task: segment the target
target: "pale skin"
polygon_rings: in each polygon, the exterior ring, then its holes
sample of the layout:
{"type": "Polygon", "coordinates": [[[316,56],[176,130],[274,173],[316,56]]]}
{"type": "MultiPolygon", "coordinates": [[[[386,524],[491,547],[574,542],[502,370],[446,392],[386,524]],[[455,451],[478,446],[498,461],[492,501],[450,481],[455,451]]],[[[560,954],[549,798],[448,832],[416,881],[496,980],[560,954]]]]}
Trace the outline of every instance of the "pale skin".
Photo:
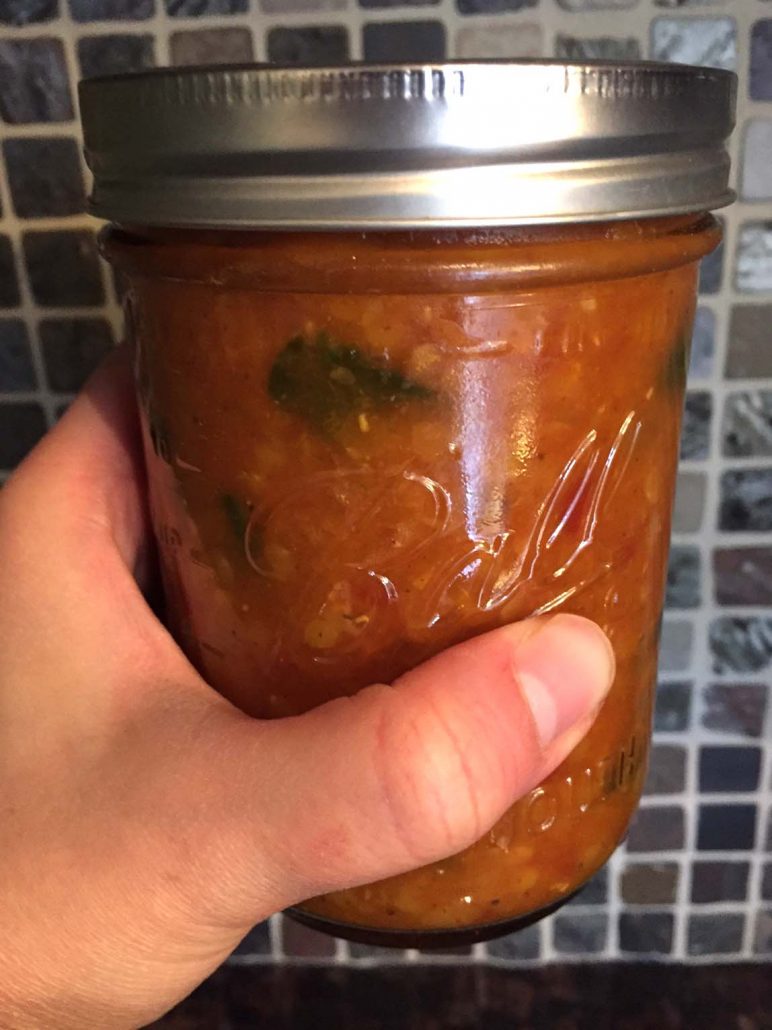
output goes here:
{"type": "Polygon", "coordinates": [[[613,653],[602,631],[584,619],[565,614],[506,627],[449,650],[390,685],[377,685],[296,718],[261,723],[242,714],[203,682],[144,600],[149,534],[135,410],[125,355],[114,357],[98,372],[61,422],[30,455],[0,494],[0,927],[0,1026],[5,1030],[80,1030],[140,1027],[168,1010],[211,973],[258,921],[309,896],[382,878],[455,853],[482,835],[509,805],[553,769],[589,728],[613,678],[613,653]]]}

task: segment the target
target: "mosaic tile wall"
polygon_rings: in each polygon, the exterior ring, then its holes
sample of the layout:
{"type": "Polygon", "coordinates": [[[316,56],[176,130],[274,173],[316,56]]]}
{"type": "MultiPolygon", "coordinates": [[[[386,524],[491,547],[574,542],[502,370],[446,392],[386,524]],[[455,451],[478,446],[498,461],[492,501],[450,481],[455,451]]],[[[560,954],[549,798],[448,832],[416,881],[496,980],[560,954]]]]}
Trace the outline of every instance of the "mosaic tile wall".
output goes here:
{"type": "Polygon", "coordinates": [[[358,0],[0,0],[0,469],[10,470],[49,426],[121,329],[112,279],[97,257],[93,223],[83,214],[86,178],[79,146],[74,87],[78,77],[157,65],[264,60],[280,62],[542,56],[654,58],[733,68],[740,74],[739,122],[732,149],[739,203],[724,215],[725,245],[704,263],[686,411],[657,705],[655,746],[646,795],[625,847],[581,896],[556,916],[515,937],[440,956],[391,952],[335,942],[279,918],[254,930],[231,961],[478,962],[502,963],[644,957],[697,962],[772,957],[772,716],[769,693],[772,652],[772,0],[358,0]]]}

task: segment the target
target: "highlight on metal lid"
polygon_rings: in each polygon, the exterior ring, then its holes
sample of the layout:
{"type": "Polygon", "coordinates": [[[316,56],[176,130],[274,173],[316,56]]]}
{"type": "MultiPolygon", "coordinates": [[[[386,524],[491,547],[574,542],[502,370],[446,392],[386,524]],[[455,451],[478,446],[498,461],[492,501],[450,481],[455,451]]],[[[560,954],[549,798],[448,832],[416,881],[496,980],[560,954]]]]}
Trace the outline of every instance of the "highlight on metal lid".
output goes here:
{"type": "Polygon", "coordinates": [[[497,226],[648,217],[714,209],[732,202],[726,141],[734,125],[736,76],[722,70],[645,62],[575,64],[540,61],[488,61],[414,65],[355,65],[310,68],[260,65],[166,69],[82,81],[79,91],[87,161],[95,177],[90,208],[95,215],[122,224],[208,228],[343,229],[497,226]]]}

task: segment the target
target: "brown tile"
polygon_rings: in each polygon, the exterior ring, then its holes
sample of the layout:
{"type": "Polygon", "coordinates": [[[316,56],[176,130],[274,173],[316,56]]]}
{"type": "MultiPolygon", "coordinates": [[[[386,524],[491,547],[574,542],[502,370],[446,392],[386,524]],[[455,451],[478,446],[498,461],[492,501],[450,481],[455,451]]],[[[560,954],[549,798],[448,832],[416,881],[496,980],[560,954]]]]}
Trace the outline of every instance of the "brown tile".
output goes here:
{"type": "Polygon", "coordinates": [[[282,949],[285,955],[294,957],[313,958],[333,958],[336,951],[336,943],[334,938],[307,927],[285,916],[281,922],[281,931],[282,949]]]}
{"type": "Polygon", "coordinates": [[[726,365],[726,378],[762,378],[772,376],[772,349],[769,345],[772,320],[772,304],[745,304],[733,306],[731,315],[726,365]]]}
{"type": "Polygon", "coordinates": [[[183,31],[172,33],[170,40],[171,59],[173,65],[184,65],[251,62],[254,56],[252,37],[248,28],[229,28],[183,31]]]}
{"type": "Polygon", "coordinates": [[[772,603],[772,547],[738,547],[736,548],[718,548],[713,553],[713,565],[716,600],[718,604],[738,606],[749,605],[767,605],[772,603]]]}
{"type": "Polygon", "coordinates": [[[541,26],[535,22],[515,25],[493,25],[464,27],[457,32],[455,38],[455,56],[461,58],[517,58],[540,57],[544,52],[544,33],[541,26]]]}
{"type": "Polygon", "coordinates": [[[620,878],[620,890],[622,899],[626,904],[647,905],[671,904],[675,903],[680,870],[677,863],[631,863],[624,870],[620,878]]]}
{"type": "Polygon", "coordinates": [[[654,744],[651,750],[648,773],[643,792],[648,795],[658,795],[679,793],[685,789],[686,771],[686,751],[684,747],[678,745],[654,744]]]}

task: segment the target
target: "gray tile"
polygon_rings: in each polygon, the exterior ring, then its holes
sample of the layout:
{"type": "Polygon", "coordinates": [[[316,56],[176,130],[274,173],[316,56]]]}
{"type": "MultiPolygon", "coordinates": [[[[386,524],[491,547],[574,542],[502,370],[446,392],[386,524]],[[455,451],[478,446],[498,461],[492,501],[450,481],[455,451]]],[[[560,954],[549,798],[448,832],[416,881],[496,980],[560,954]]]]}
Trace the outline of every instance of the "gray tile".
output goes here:
{"type": "Polygon", "coordinates": [[[745,672],[757,672],[768,667],[772,654],[772,618],[753,617],[743,618],[726,618],[713,619],[709,631],[710,646],[713,658],[713,671],[720,673],[745,672]]]}
{"type": "Polygon", "coordinates": [[[150,34],[105,34],[96,36],[87,36],[78,40],[77,49],[80,68],[83,77],[89,77],[138,71],[153,67],[155,63],[154,48],[154,37],[150,34]]]}
{"type": "Polygon", "coordinates": [[[672,913],[622,912],[619,917],[619,946],[621,951],[629,953],[666,955],[670,953],[672,947],[674,919],[672,913]]]}
{"type": "Polygon", "coordinates": [[[659,7],[671,9],[691,7],[701,7],[721,4],[724,0],[654,0],[654,4],[659,7]]]}
{"type": "Polygon", "coordinates": [[[481,14],[491,14],[520,11],[536,7],[539,0],[456,0],[456,5],[460,13],[468,15],[481,14]]]}
{"type": "Polygon", "coordinates": [[[52,231],[26,232],[23,237],[23,247],[30,286],[36,302],[42,306],[85,306],[102,304],[104,297],[94,234],[86,230],[52,231]]]}
{"type": "Polygon", "coordinates": [[[252,37],[250,30],[246,28],[227,28],[181,31],[172,33],[170,37],[170,51],[172,64],[179,66],[202,64],[222,64],[245,63],[252,61],[254,57],[252,37]]]}
{"type": "Polygon", "coordinates": [[[59,39],[45,37],[28,39],[0,39],[0,80],[3,85],[0,91],[0,115],[7,122],[13,124],[66,121],[73,118],[74,114],[63,47],[59,39]]]}
{"type": "Polygon", "coordinates": [[[737,25],[732,17],[708,17],[697,19],[664,16],[654,19],[651,28],[651,57],[658,60],[707,66],[733,70],[736,63],[737,39],[737,25]]]}
{"type": "Polygon", "coordinates": [[[631,853],[669,851],[683,849],[685,840],[684,811],[680,805],[652,805],[639,808],[634,815],[626,843],[627,851],[631,853]]]}
{"type": "Polygon", "coordinates": [[[19,304],[20,298],[16,268],[10,239],[6,236],[0,234],[0,309],[13,307],[19,304]]]}
{"type": "Polygon", "coordinates": [[[738,291],[748,293],[772,290],[772,222],[744,223],[739,233],[736,256],[735,283],[738,291]]]}
{"type": "Polygon", "coordinates": [[[772,119],[754,118],[749,120],[746,126],[743,143],[740,195],[742,199],[753,201],[772,199],[772,175],[769,171],[772,167],[772,119]]]}
{"type": "Polygon", "coordinates": [[[753,747],[710,745],[703,745],[699,752],[699,789],[701,793],[752,792],[758,788],[761,768],[761,750],[758,746],[753,747]]]}
{"type": "Polygon", "coordinates": [[[677,533],[694,533],[699,531],[703,525],[707,482],[706,476],[703,472],[680,471],[677,480],[673,516],[673,531],[677,533]]]}
{"type": "Polygon", "coordinates": [[[659,682],[655,698],[654,729],[657,733],[682,732],[689,728],[691,717],[691,709],[693,686],[688,682],[659,682]]]}
{"type": "Polygon", "coordinates": [[[48,384],[51,390],[65,393],[78,391],[95,368],[113,346],[112,332],[106,320],[101,318],[79,319],[44,319],[39,326],[40,341],[48,384]]]}
{"type": "Polygon", "coordinates": [[[688,545],[674,545],[670,550],[667,578],[665,603],[668,608],[685,609],[699,607],[701,600],[700,569],[700,552],[697,547],[688,545]]]}
{"type": "Polygon", "coordinates": [[[325,26],[277,27],[270,30],[267,37],[267,51],[269,61],[279,64],[333,64],[347,61],[349,53],[348,29],[341,25],[325,26]]]}
{"type": "Polygon", "coordinates": [[[444,24],[439,21],[411,21],[403,22],[369,23],[364,26],[363,37],[364,56],[367,61],[431,61],[444,59],[446,52],[446,37],[444,24]]]}
{"type": "Polygon", "coordinates": [[[767,901],[772,901],[772,862],[766,862],[762,869],[762,877],[760,893],[762,900],[767,901]]]}
{"type": "Polygon", "coordinates": [[[8,318],[0,318],[0,392],[10,392],[34,390],[37,385],[26,326],[20,319],[8,318]]]}
{"type": "Polygon", "coordinates": [[[0,24],[15,26],[20,26],[45,22],[49,21],[57,17],[59,12],[59,5],[58,0],[1,0],[0,5],[0,24]]]}
{"type": "Polygon", "coordinates": [[[718,548],[713,553],[713,561],[715,592],[717,603],[723,605],[741,606],[746,605],[772,605],[772,547],[739,547],[737,548],[718,548]]]}
{"type": "Polygon", "coordinates": [[[759,378],[772,377],[772,304],[743,304],[733,306],[730,321],[726,367],[726,378],[759,378]]]}
{"type": "Polygon", "coordinates": [[[538,57],[544,55],[544,32],[542,26],[536,23],[519,23],[515,25],[494,25],[484,26],[473,23],[458,30],[455,39],[455,56],[459,58],[517,58],[538,57]]]}
{"type": "Polygon", "coordinates": [[[563,8],[569,11],[577,12],[601,10],[613,10],[628,9],[635,6],[640,0],[558,0],[558,4],[563,8]]]}
{"type": "Polygon", "coordinates": [[[689,919],[687,948],[688,954],[697,956],[734,954],[742,950],[745,918],[743,914],[722,912],[713,914],[692,914],[689,919]]]}
{"type": "Polygon", "coordinates": [[[691,662],[693,643],[693,625],[688,622],[665,619],[662,626],[659,648],[659,668],[661,672],[679,672],[688,668],[691,662]]]}
{"type": "Polygon", "coordinates": [[[13,206],[17,216],[28,218],[67,215],[84,212],[85,208],[85,192],[79,157],[79,147],[74,139],[62,137],[41,138],[12,138],[4,141],[3,148],[13,206]]]}
{"type": "Polygon", "coordinates": [[[248,9],[248,0],[164,0],[167,13],[172,16],[193,17],[212,15],[225,15],[245,13],[248,9]]]}
{"type": "Polygon", "coordinates": [[[724,415],[722,430],[722,453],[727,457],[772,456],[772,390],[755,390],[730,394],[725,398],[724,415]]]}
{"type": "Polygon", "coordinates": [[[688,376],[691,381],[710,378],[712,374],[715,345],[715,317],[711,309],[704,307],[698,307],[695,318],[691,344],[688,376]]]}
{"type": "Polygon", "coordinates": [[[702,723],[705,728],[718,732],[754,738],[761,738],[763,732],[764,722],[768,701],[768,687],[763,684],[721,684],[709,684],[704,690],[702,723]]]}
{"type": "Polygon", "coordinates": [[[712,295],[719,292],[723,273],[725,246],[723,237],[717,247],[701,260],[699,272],[699,295],[712,295]]]}
{"type": "Polygon", "coordinates": [[[514,960],[533,960],[539,958],[541,949],[541,926],[537,923],[519,932],[488,942],[487,947],[488,953],[495,958],[514,960]]]}
{"type": "Polygon", "coordinates": [[[751,28],[751,44],[750,59],[749,92],[750,97],[755,100],[772,100],[772,19],[767,18],[756,21],[751,28]]]}
{"type": "Polygon", "coordinates": [[[262,12],[270,14],[279,14],[284,15],[294,13],[310,11],[333,11],[344,10],[347,6],[348,0],[259,0],[260,8],[262,12]]]}
{"type": "Polygon", "coordinates": [[[756,919],[754,931],[754,952],[757,954],[768,955],[772,954],[772,909],[759,911],[756,915],[756,919]]]}
{"type": "Polygon", "coordinates": [[[155,9],[155,0],[69,0],[71,12],[74,19],[79,22],[88,22],[108,20],[140,20],[152,17],[155,9]]]}
{"type": "Polygon", "coordinates": [[[651,749],[648,772],[643,792],[647,795],[663,795],[679,793],[685,789],[686,781],[686,749],[679,745],[674,745],[655,743],[651,749]]]}
{"type": "Polygon", "coordinates": [[[33,403],[4,402],[0,407],[0,469],[12,470],[20,462],[45,433],[46,429],[45,415],[40,405],[33,403]]]}
{"type": "Polygon", "coordinates": [[[238,956],[251,955],[263,955],[270,954],[271,950],[271,946],[269,926],[268,922],[262,922],[252,929],[240,943],[235,950],[233,954],[238,956]]]}
{"type": "Polygon", "coordinates": [[[608,915],[601,913],[580,913],[564,911],[556,915],[552,920],[553,938],[553,946],[558,953],[573,955],[596,954],[605,951],[608,934],[608,915]]]}
{"type": "Polygon", "coordinates": [[[375,9],[405,7],[430,6],[438,4],[440,0],[359,0],[359,6],[366,9],[375,9]]]}
{"type": "Polygon", "coordinates": [[[381,947],[361,944],[349,942],[349,952],[352,960],[356,961],[374,961],[380,963],[390,963],[401,962],[405,960],[407,956],[407,952],[400,949],[381,947]]]}
{"type": "Polygon", "coordinates": [[[654,863],[637,862],[627,864],[620,878],[620,895],[623,903],[635,905],[667,905],[674,904],[676,900],[680,871],[678,864],[673,862],[654,863]]]}
{"type": "Polygon", "coordinates": [[[741,804],[703,804],[699,806],[698,815],[697,848],[701,851],[727,851],[738,850],[745,851],[752,850],[754,846],[757,815],[757,808],[755,804],[741,804]]]}
{"type": "Polygon", "coordinates": [[[634,60],[641,58],[641,50],[639,40],[634,37],[619,37],[605,36],[581,38],[570,35],[559,33],[555,38],[554,54],[556,58],[566,60],[596,60],[600,59],[617,60],[634,60]]]}
{"type": "Polygon", "coordinates": [[[710,904],[728,901],[746,901],[749,878],[750,864],[746,861],[698,861],[692,864],[691,902],[698,904],[710,904]]]}
{"type": "Polygon", "coordinates": [[[578,906],[602,905],[606,903],[608,898],[608,867],[604,866],[582,887],[579,893],[569,900],[566,904],[573,907],[578,906]]]}
{"type": "Polygon", "coordinates": [[[772,469],[760,468],[749,468],[740,470],[727,471],[720,477],[720,495],[719,528],[726,531],[772,531],[772,469]]]}

